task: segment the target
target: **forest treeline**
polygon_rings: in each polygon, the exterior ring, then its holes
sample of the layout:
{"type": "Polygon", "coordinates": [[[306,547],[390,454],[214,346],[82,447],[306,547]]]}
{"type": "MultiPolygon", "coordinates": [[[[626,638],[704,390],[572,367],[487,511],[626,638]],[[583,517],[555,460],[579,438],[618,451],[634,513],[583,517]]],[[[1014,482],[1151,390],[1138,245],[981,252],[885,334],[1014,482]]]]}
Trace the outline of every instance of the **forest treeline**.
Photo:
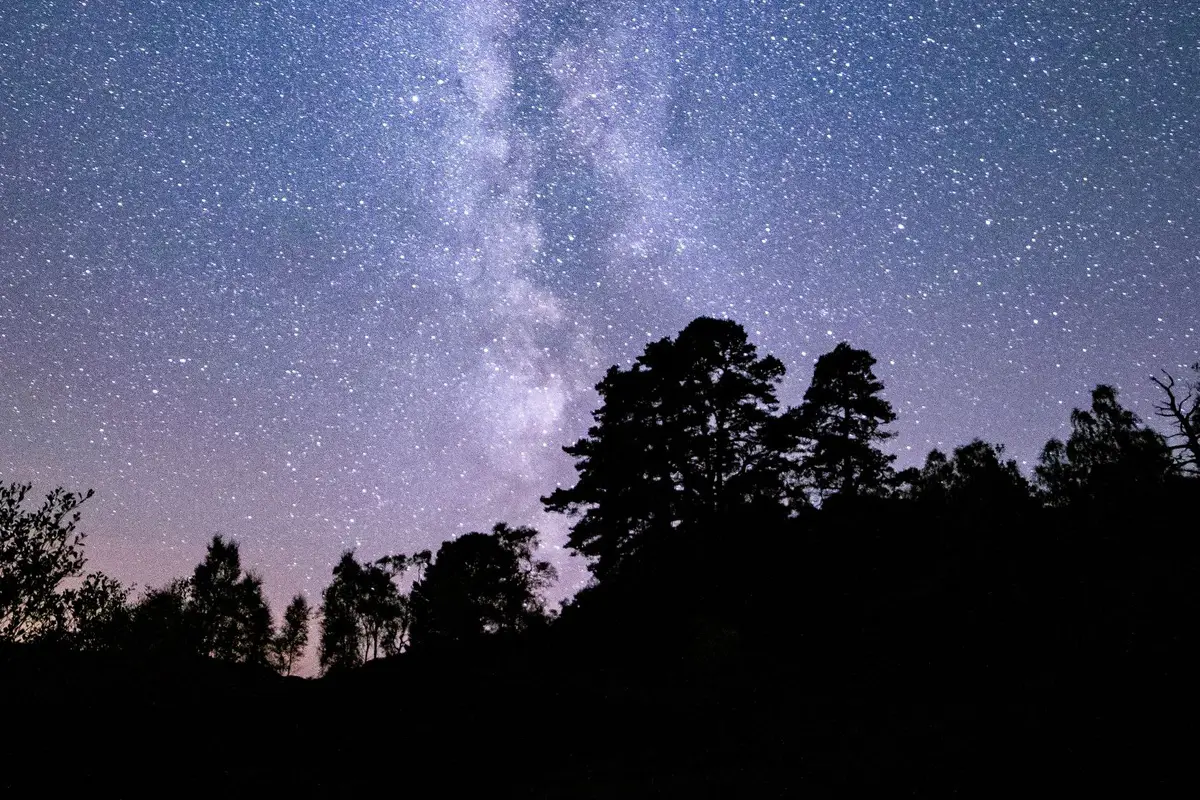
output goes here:
{"type": "MultiPolygon", "coordinates": [[[[1072,758],[1101,758],[1120,740],[1126,757],[1166,758],[1170,747],[1119,739],[1150,703],[1175,703],[1196,652],[1196,509],[1200,494],[1200,374],[1155,376],[1165,436],[1122,406],[1113,386],[1096,386],[1089,407],[1072,411],[1068,438],[1048,441],[1031,476],[1024,475],[1001,445],[974,439],[949,452],[931,451],[921,466],[897,471],[885,447],[897,420],[868,352],[842,343],[818,359],[800,405],[783,408],[777,396],[785,365],[758,350],[734,321],[701,317],[678,334],[649,344],[631,367],[611,367],[596,386],[601,402],[586,436],[563,449],[575,460],[576,481],[541,498],[546,508],[570,518],[569,549],[586,558],[593,581],[555,612],[543,598],[556,576],[533,529],[498,523],[490,532],[465,534],[429,551],[364,561],[344,552],[316,606],[300,594],[273,620],[259,576],[243,567],[237,543],[215,536],[193,574],[135,597],[108,575],[85,574],[79,511],[87,496],[55,489],[38,508],[27,505],[28,484],[0,486],[0,641],[74,652],[234,662],[291,674],[308,647],[315,647],[322,674],[349,676],[374,660],[447,691],[488,728],[511,713],[509,702],[539,690],[551,664],[558,702],[586,707],[590,720],[563,748],[556,780],[596,785],[648,775],[683,792],[695,785],[776,788],[801,773],[820,780],[864,779],[966,785],[990,753],[1017,746],[1048,756],[1059,737],[1082,737],[1072,758]],[[616,739],[600,733],[609,722],[625,729],[616,739]]],[[[368,670],[372,692],[392,692],[383,670],[368,670]]],[[[405,696],[408,712],[432,701],[405,696]]],[[[510,752],[494,742],[473,752],[510,752]]]]}

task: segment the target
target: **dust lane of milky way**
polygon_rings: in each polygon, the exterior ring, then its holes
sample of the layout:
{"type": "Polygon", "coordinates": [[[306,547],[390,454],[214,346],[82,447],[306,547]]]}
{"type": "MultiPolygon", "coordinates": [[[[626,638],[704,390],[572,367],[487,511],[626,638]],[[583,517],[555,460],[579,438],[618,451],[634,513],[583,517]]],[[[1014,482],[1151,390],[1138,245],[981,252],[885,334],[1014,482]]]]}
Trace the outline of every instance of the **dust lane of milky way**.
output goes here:
{"type": "MultiPolygon", "coordinates": [[[[585,431],[601,372],[701,314],[733,317],[790,367],[784,400],[798,402],[814,358],[844,338],[873,352],[898,412],[902,463],[982,435],[1028,463],[1097,382],[1111,382],[1144,418],[1155,396],[1146,376],[1197,361],[1200,24],[1193,2],[684,2],[280,2],[200,4],[128,1],[7,4],[0,21],[0,479],[98,490],[85,515],[92,566],[145,586],[188,572],[216,531],[241,540],[246,561],[264,573],[276,609],[297,589],[315,598],[340,550],[411,552],[500,519],[538,525],[561,544],[565,522],[543,516],[536,498],[574,475],[561,447],[585,431]]],[[[559,552],[568,593],[584,573],[559,552]]]]}

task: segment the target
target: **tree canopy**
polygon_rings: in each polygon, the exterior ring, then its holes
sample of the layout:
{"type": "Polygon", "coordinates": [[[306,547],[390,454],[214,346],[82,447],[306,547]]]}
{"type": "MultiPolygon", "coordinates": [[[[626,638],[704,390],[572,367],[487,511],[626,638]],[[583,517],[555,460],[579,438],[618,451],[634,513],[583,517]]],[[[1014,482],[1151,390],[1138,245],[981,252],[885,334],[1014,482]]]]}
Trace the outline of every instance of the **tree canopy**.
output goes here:
{"type": "Polygon", "coordinates": [[[591,559],[590,567],[598,577],[618,569],[648,537],[719,516],[727,516],[761,501],[778,504],[786,494],[789,466],[779,443],[777,387],[786,372],[782,363],[772,356],[760,357],[741,326],[731,321],[700,317],[688,325],[676,339],[665,338],[650,344],[629,369],[611,368],[596,388],[603,402],[586,437],[563,449],[576,460],[577,482],[573,487],[560,487],[542,500],[547,509],[576,517],[568,542],[571,548],[591,559]]]}
{"type": "Polygon", "coordinates": [[[221,660],[260,664],[265,664],[272,635],[271,613],[263,595],[262,580],[256,575],[242,571],[238,542],[217,535],[210,541],[205,558],[194,570],[189,589],[187,612],[196,635],[199,653],[221,660]]]}
{"type": "Polygon", "coordinates": [[[534,558],[540,535],[531,527],[512,527],[502,522],[496,524],[489,534],[472,532],[443,543],[423,578],[414,584],[412,594],[414,646],[451,641],[468,641],[487,634],[522,631],[545,618],[545,607],[541,593],[557,576],[550,562],[534,558]]]}
{"type": "Polygon", "coordinates": [[[821,499],[837,494],[846,496],[880,494],[887,486],[894,456],[885,453],[877,447],[895,434],[882,428],[897,419],[889,402],[881,396],[883,385],[871,371],[877,360],[868,352],[841,342],[830,352],[817,358],[811,384],[805,393],[800,407],[792,412],[800,435],[810,443],[801,469],[810,486],[821,499]]]}
{"type": "Polygon", "coordinates": [[[1060,505],[1095,501],[1106,504],[1128,499],[1160,486],[1170,477],[1178,473],[1178,466],[1162,436],[1143,425],[1137,415],[1120,405],[1115,387],[1099,384],[1093,391],[1090,410],[1074,409],[1071,415],[1071,433],[1066,442],[1054,439],[1048,442],[1035,469],[1038,481],[1051,504],[1060,505]]]}
{"type": "Polygon", "coordinates": [[[541,500],[548,510],[565,513],[574,519],[567,545],[589,559],[589,567],[598,580],[616,572],[648,544],[665,540],[671,532],[710,529],[724,521],[789,515],[808,505],[811,496],[881,494],[889,484],[893,457],[878,447],[894,435],[883,428],[897,418],[872,371],[874,357],[843,342],[817,360],[812,382],[800,407],[780,413],[777,391],[786,369],[775,356],[760,356],[743,328],[735,322],[701,317],[691,322],[675,339],[665,338],[651,343],[628,370],[613,365],[596,388],[603,402],[586,437],[563,449],[574,458],[578,479],[572,487],[560,487],[541,500]]]}
{"type": "Polygon", "coordinates": [[[929,453],[922,468],[907,470],[901,476],[908,484],[908,495],[916,500],[933,506],[976,511],[991,509],[1011,509],[1026,506],[1032,500],[1032,488],[1013,459],[1004,459],[1004,446],[990,444],[977,439],[955,449],[951,457],[936,449],[929,453]]]}
{"type": "Polygon", "coordinates": [[[370,563],[359,562],[352,551],[345,551],[333,571],[333,582],[324,590],[321,614],[319,661],[323,672],[346,669],[382,655],[394,655],[407,645],[411,619],[408,597],[401,592],[394,581],[410,567],[427,563],[428,553],[421,553],[411,559],[403,555],[387,556],[370,563]]]}
{"type": "Polygon", "coordinates": [[[100,573],[81,576],[86,560],[83,552],[85,534],[76,529],[81,517],[80,505],[94,493],[77,494],[60,487],[48,493],[39,507],[28,508],[25,503],[31,484],[0,484],[0,641],[27,642],[53,636],[77,636],[82,647],[95,638],[97,626],[104,624],[124,601],[127,592],[117,581],[100,573]],[[66,583],[82,577],[81,585],[71,588],[66,583]]]}

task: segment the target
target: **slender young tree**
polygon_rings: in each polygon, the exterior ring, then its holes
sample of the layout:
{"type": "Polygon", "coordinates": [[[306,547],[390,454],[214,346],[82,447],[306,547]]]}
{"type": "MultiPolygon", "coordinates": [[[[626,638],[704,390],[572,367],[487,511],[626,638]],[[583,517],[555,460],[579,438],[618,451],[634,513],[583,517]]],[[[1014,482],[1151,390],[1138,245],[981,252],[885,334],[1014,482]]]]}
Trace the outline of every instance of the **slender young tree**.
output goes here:
{"type": "Polygon", "coordinates": [[[291,675],[297,661],[302,657],[308,642],[312,611],[307,599],[303,594],[296,594],[285,609],[282,622],[271,644],[271,664],[282,675],[291,675]]]}
{"type": "Polygon", "coordinates": [[[274,636],[272,614],[264,595],[262,577],[255,573],[246,573],[238,583],[236,589],[238,600],[238,620],[234,629],[235,635],[232,660],[238,663],[268,665],[270,646],[274,636]]]}
{"type": "Polygon", "coordinates": [[[322,673],[345,670],[359,665],[363,662],[362,634],[360,630],[357,610],[358,600],[357,574],[361,568],[351,551],[346,551],[333,571],[333,582],[323,590],[320,618],[319,661],[322,673]]]}

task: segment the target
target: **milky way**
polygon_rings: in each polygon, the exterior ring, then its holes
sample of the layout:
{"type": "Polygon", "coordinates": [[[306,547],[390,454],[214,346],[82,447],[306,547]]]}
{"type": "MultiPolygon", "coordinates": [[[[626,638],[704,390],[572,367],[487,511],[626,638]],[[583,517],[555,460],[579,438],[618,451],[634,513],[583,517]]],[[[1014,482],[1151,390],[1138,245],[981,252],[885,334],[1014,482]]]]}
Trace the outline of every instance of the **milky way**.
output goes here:
{"type": "MultiPolygon", "coordinates": [[[[98,490],[86,513],[91,565],[145,587],[190,570],[214,532],[235,536],[277,600],[299,589],[315,598],[340,550],[411,552],[500,519],[536,525],[561,544],[565,522],[542,514],[537,498],[574,474],[561,448],[585,431],[601,373],[702,314],[733,317],[790,367],[783,399],[798,403],[816,357],[843,339],[872,351],[900,419],[895,447],[903,464],[982,435],[1028,463],[1097,382],[1115,383],[1130,406],[1148,418],[1155,396],[1148,375],[1199,359],[1200,20],[1193,2],[682,2],[339,2],[184,3],[100,1],[9,3],[0,23],[0,479],[98,490]]],[[[559,552],[567,593],[583,574],[559,552]]]]}

